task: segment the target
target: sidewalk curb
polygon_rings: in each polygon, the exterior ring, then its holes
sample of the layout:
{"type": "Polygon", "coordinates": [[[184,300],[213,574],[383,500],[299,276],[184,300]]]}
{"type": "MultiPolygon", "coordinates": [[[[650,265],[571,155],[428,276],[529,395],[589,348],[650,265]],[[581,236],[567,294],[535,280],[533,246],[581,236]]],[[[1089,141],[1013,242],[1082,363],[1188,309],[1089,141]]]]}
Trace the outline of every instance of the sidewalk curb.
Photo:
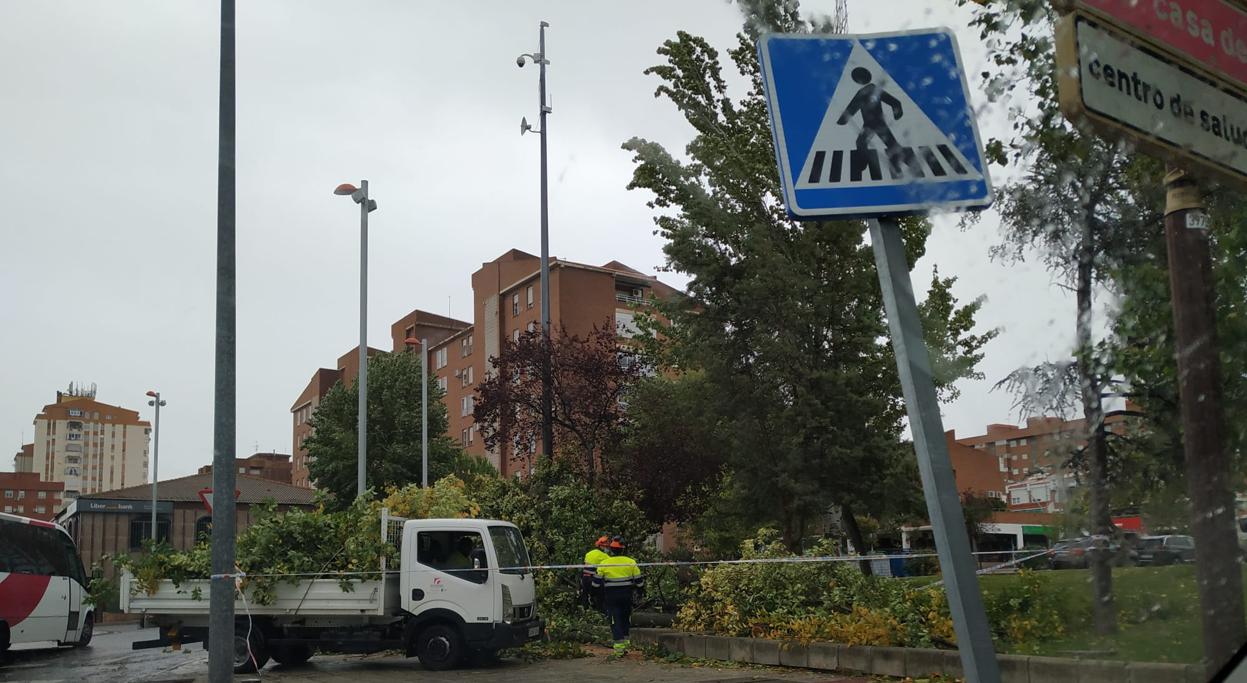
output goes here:
{"type": "MultiPolygon", "coordinates": [[[[631,635],[634,643],[659,645],[668,650],[696,658],[830,671],[844,671],[900,677],[919,677],[937,674],[961,676],[962,666],[956,651],[921,648],[854,646],[826,642],[804,643],[751,638],[730,638],[691,634],[671,629],[653,628],[632,628],[631,635]]],[[[1008,655],[998,655],[1002,683],[1161,683],[1203,683],[1204,673],[1200,665],[1008,655]]]]}

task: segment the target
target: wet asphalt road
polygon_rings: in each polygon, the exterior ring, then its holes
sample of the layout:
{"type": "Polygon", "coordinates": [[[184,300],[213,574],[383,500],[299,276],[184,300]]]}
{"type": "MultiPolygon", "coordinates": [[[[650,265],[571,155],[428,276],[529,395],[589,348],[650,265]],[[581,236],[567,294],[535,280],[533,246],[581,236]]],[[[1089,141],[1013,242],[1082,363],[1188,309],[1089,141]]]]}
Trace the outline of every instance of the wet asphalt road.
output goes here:
{"type": "MultiPolygon", "coordinates": [[[[869,680],[803,671],[783,671],[771,669],[688,667],[648,661],[634,654],[621,661],[607,659],[605,648],[592,648],[593,656],[581,659],[527,663],[508,659],[488,666],[437,673],[426,672],[417,660],[383,655],[320,655],[301,666],[286,668],[270,663],[257,675],[237,676],[236,681],[280,681],[284,683],[307,683],[348,679],[355,683],[390,681],[466,681],[486,683],[551,683],[555,681],[575,681],[589,683],[648,683],[662,681],[686,681],[700,683],[849,683],[869,680]]],[[[207,680],[207,654],[198,643],[186,646],[178,653],[159,649],[131,650],[132,642],[155,638],[155,629],[139,629],[133,625],[100,625],[90,648],[82,649],[18,645],[0,661],[0,682],[59,683],[197,683],[207,680]]]]}

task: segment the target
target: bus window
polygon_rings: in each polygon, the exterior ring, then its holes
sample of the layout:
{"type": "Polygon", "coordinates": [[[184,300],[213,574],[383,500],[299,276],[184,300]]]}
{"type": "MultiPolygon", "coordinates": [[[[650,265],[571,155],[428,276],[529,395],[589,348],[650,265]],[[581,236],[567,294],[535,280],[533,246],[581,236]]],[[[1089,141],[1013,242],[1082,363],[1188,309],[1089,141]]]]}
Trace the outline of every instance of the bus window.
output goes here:
{"type": "Polygon", "coordinates": [[[38,527],[22,523],[0,522],[0,571],[22,574],[45,575],[56,575],[56,565],[53,561],[56,552],[50,552],[50,545],[42,535],[37,536],[34,532],[38,527]]]}

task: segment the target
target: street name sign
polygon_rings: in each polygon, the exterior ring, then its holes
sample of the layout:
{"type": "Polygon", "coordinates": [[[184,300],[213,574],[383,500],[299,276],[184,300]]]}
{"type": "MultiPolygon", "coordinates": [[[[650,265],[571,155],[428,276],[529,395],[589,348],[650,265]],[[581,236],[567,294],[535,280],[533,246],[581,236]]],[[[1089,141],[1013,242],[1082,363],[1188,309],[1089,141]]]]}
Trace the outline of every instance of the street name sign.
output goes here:
{"type": "Polygon", "coordinates": [[[1205,71],[1215,79],[1220,78],[1240,86],[1247,86],[1247,11],[1228,0],[1078,0],[1073,5],[1105,20],[1107,24],[1129,31],[1156,47],[1170,52],[1189,65],[1205,71]]]}
{"type": "Polygon", "coordinates": [[[935,210],[983,208],[992,203],[991,185],[955,36],[949,29],[924,30],[864,35],[769,34],[759,39],[758,48],[786,210],[795,219],[897,215],[935,210]]]}
{"type": "Polygon", "coordinates": [[[1205,71],[1214,80],[1223,79],[1239,86],[1247,86],[1247,10],[1229,0],[1077,0],[1074,5],[1105,20],[1106,24],[1131,32],[1156,48],[1169,51],[1188,66],[1205,71]]]}
{"type": "Polygon", "coordinates": [[[1058,76],[1061,109],[1073,121],[1087,120],[1107,134],[1128,135],[1147,151],[1163,157],[1191,162],[1203,169],[1233,181],[1247,181],[1247,96],[1176,64],[1157,51],[1144,46],[1086,16],[1076,13],[1062,17],[1057,30],[1058,76]]]}

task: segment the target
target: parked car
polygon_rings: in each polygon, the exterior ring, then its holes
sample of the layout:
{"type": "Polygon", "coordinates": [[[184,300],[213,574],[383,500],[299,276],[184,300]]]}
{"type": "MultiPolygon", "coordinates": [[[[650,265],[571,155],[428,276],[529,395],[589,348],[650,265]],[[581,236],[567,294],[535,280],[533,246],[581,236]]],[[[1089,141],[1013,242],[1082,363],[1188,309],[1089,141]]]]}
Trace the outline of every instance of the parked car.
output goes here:
{"type": "Polygon", "coordinates": [[[1138,549],[1138,565],[1164,565],[1193,562],[1195,557],[1195,542],[1191,536],[1181,535],[1165,535],[1161,536],[1149,536],[1141,539],[1138,549]]]}
{"type": "MultiPolygon", "coordinates": [[[[1084,568],[1089,567],[1090,553],[1095,540],[1090,536],[1077,538],[1059,540],[1051,549],[1049,553],[1049,566],[1053,569],[1084,568]]],[[[1116,566],[1124,566],[1137,564],[1137,554],[1131,544],[1112,539],[1109,543],[1109,550],[1112,555],[1112,564],[1116,566]]]]}
{"type": "Polygon", "coordinates": [[[1049,553],[1049,566],[1053,569],[1084,568],[1088,566],[1087,550],[1091,547],[1092,540],[1088,537],[1083,538],[1063,539],[1054,544],[1049,553]]]}

